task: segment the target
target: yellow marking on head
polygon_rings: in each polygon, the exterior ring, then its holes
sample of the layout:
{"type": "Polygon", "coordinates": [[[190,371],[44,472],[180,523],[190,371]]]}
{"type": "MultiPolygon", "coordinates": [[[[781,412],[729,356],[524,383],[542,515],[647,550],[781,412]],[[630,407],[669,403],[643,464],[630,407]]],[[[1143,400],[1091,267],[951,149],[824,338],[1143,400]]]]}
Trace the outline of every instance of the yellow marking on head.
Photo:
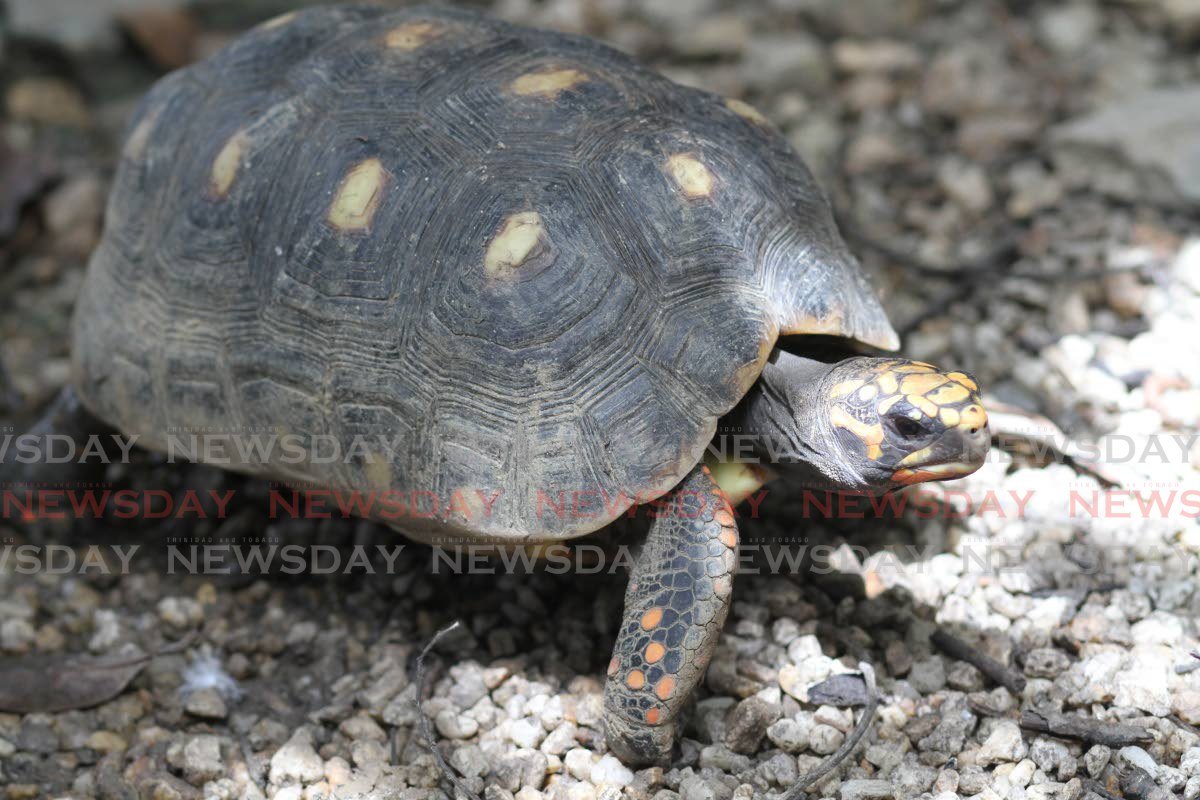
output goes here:
{"type": "Polygon", "coordinates": [[[651,630],[659,625],[663,617],[663,609],[660,607],[655,607],[645,611],[640,620],[640,624],[643,630],[651,630]]]}
{"type": "Polygon", "coordinates": [[[861,388],[858,393],[858,398],[863,401],[868,401],[874,398],[878,392],[878,387],[874,385],[868,385],[861,388]]]}
{"type": "Polygon", "coordinates": [[[249,144],[249,136],[243,131],[239,131],[228,140],[217,155],[212,165],[210,176],[210,191],[215,197],[224,198],[230,190],[240,169],[247,148],[249,144]]]}
{"type": "Polygon", "coordinates": [[[287,24],[297,15],[298,11],[292,11],[281,14],[262,23],[258,27],[259,30],[269,30],[277,28],[287,24]]]}
{"type": "Polygon", "coordinates": [[[882,394],[889,395],[895,394],[898,390],[898,382],[892,374],[888,373],[882,373],[876,380],[876,384],[882,394]]]}
{"type": "Polygon", "coordinates": [[[936,418],[938,414],[938,406],[925,398],[918,395],[910,394],[905,397],[911,405],[918,409],[928,417],[932,418],[936,418]]]}
{"type": "Polygon", "coordinates": [[[830,414],[831,423],[836,427],[845,428],[857,437],[869,449],[871,445],[880,445],[884,439],[884,429],[879,423],[868,424],[861,421],[851,415],[840,406],[834,406],[830,414]]]}
{"type": "Polygon", "coordinates": [[[144,156],[149,137],[156,123],[159,111],[157,109],[147,113],[137,124],[129,136],[123,149],[123,155],[132,160],[139,160],[144,156]]]}
{"type": "Polygon", "coordinates": [[[328,213],[328,221],[339,230],[350,232],[361,232],[369,228],[384,194],[390,175],[377,158],[370,158],[355,165],[343,179],[328,213]]]}
{"type": "Polygon", "coordinates": [[[966,387],[971,391],[978,391],[978,384],[966,374],[959,372],[952,372],[947,375],[947,377],[956,382],[961,384],[966,387]]]}
{"type": "Polygon", "coordinates": [[[978,404],[974,404],[969,406],[961,412],[961,420],[960,425],[965,425],[974,428],[981,428],[986,427],[988,420],[987,415],[983,408],[978,404]]]}
{"type": "Polygon", "coordinates": [[[876,407],[877,413],[881,415],[885,414],[898,402],[902,399],[902,395],[897,394],[893,394],[882,400],[876,407]]]}
{"type": "Polygon", "coordinates": [[[668,675],[661,678],[654,687],[655,695],[661,700],[665,701],[670,697],[675,687],[676,681],[673,676],[668,675]]]}
{"type": "Polygon", "coordinates": [[[831,397],[836,398],[842,397],[850,394],[864,385],[865,381],[858,379],[854,379],[840,382],[833,387],[830,392],[831,397]]]}
{"type": "Polygon", "coordinates": [[[642,688],[645,684],[645,675],[641,670],[634,669],[627,674],[626,683],[629,688],[637,690],[642,688]]]}
{"type": "Polygon", "coordinates": [[[731,98],[725,99],[725,105],[736,114],[746,120],[758,125],[768,125],[768,119],[759,111],[754,107],[748,103],[739,99],[731,98]]]}
{"type": "Polygon", "coordinates": [[[392,29],[385,36],[385,43],[388,48],[403,51],[412,51],[418,49],[427,43],[439,33],[439,28],[431,22],[409,22],[392,29]]]}
{"type": "Polygon", "coordinates": [[[922,395],[944,384],[947,380],[943,375],[936,373],[928,374],[926,373],[909,375],[900,381],[900,391],[905,394],[922,395]]]}
{"type": "Polygon", "coordinates": [[[660,718],[660,710],[657,708],[651,708],[645,712],[644,718],[647,724],[653,725],[657,724],[660,718]]]}
{"type": "Polygon", "coordinates": [[[664,646],[660,643],[656,642],[651,642],[646,648],[644,654],[646,662],[651,664],[656,663],[664,657],[666,651],[664,646]]]}
{"type": "Polygon", "coordinates": [[[510,91],[519,96],[539,96],[546,99],[554,99],[559,94],[589,80],[589,76],[580,70],[571,68],[548,68],[525,74],[515,79],[509,86],[510,91]]]}
{"type": "Polygon", "coordinates": [[[671,178],[681,190],[687,199],[698,199],[710,196],[713,190],[715,181],[713,175],[705,165],[691,154],[683,153],[673,155],[668,158],[666,166],[671,178]]]}
{"type": "Polygon", "coordinates": [[[876,444],[871,444],[867,446],[866,455],[870,460],[878,460],[882,455],[882,449],[880,445],[876,444]]]}
{"type": "Polygon", "coordinates": [[[890,366],[888,370],[902,374],[919,374],[935,372],[936,368],[931,365],[924,362],[908,362],[890,366]]]}
{"type": "Polygon", "coordinates": [[[957,410],[949,407],[944,407],[940,409],[939,416],[943,424],[948,428],[953,428],[959,424],[961,416],[957,410]]]}
{"type": "Polygon", "coordinates": [[[484,262],[485,271],[491,277],[499,277],[511,274],[529,258],[543,241],[545,236],[545,228],[540,215],[536,212],[520,212],[509,215],[487,246],[484,262]]]}
{"type": "Polygon", "coordinates": [[[925,459],[931,457],[932,453],[932,447],[927,447],[920,450],[912,452],[899,462],[899,466],[907,467],[919,463],[925,459]]]}
{"type": "Polygon", "coordinates": [[[926,395],[929,400],[939,405],[946,405],[960,402],[967,399],[970,393],[966,387],[956,382],[952,382],[945,385],[933,392],[926,395]]]}

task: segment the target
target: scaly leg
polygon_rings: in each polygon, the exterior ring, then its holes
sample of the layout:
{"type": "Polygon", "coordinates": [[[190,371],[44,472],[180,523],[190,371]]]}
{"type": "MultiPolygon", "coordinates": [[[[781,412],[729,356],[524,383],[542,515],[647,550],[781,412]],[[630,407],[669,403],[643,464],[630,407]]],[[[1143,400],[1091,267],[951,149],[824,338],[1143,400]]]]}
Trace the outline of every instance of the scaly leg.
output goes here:
{"type": "Polygon", "coordinates": [[[729,606],[736,563],[737,529],[732,510],[706,466],[699,466],[660,503],[643,550],[632,571],[625,599],[624,617],[608,670],[604,714],[609,749],[629,765],[660,764],[670,760],[676,719],[694,688],[702,679],[724,623],[729,606]]]}

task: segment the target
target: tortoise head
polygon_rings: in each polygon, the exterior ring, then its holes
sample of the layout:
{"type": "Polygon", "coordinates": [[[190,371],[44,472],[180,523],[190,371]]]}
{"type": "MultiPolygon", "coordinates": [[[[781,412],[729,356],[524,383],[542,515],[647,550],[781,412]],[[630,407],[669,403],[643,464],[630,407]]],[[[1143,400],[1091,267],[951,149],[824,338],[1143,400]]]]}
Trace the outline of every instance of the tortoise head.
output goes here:
{"type": "Polygon", "coordinates": [[[887,358],[853,358],[835,365],[817,389],[824,394],[824,410],[831,437],[840,454],[861,477],[865,489],[885,490],[919,482],[952,479],[971,474],[983,464],[989,447],[988,421],[974,377],[961,371],[942,372],[927,363],[887,358]]]}
{"type": "Polygon", "coordinates": [[[816,488],[882,493],[912,483],[960,478],[980,468],[987,454],[990,438],[987,418],[974,377],[959,371],[942,372],[927,363],[891,358],[852,357],[832,365],[776,350],[760,377],[759,383],[737,413],[737,422],[766,442],[755,455],[771,463],[774,472],[793,483],[816,488]]]}

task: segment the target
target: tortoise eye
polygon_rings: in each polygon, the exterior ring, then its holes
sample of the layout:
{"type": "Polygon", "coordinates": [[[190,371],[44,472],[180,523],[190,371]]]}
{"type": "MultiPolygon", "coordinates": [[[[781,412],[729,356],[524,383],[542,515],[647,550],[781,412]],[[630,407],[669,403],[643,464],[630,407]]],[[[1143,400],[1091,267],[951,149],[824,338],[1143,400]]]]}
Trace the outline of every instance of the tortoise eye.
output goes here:
{"type": "Polygon", "coordinates": [[[927,435],[928,431],[921,423],[906,416],[899,416],[892,419],[893,426],[900,435],[905,438],[912,439],[927,435]]]}

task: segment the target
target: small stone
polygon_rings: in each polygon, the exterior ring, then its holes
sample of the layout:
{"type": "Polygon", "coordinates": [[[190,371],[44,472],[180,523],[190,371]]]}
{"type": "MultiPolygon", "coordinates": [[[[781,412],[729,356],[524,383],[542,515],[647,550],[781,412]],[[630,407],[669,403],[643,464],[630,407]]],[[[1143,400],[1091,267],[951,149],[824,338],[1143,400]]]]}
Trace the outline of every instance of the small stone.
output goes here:
{"type": "MultiPolygon", "coordinates": [[[[184,778],[191,784],[198,787],[210,781],[215,780],[225,775],[226,769],[221,753],[220,739],[213,735],[198,735],[190,738],[182,749],[180,767],[184,778]]],[[[324,770],[318,769],[317,776],[322,774],[324,770]]],[[[316,763],[321,764],[319,756],[316,763]]]]}
{"type": "Polygon", "coordinates": [[[752,754],[756,752],[769,727],[780,718],[781,711],[778,705],[769,703],[756,696],[745,699],[732,709],[726,720],[725,744],[735,753],[752,754]]]}
{"type": "Polygon", "coordinates": [[[885,651],[885,660],[890,674],[897,678],[908,674],[913,664],[913,659],[910,651],[903,640],[898,639],[889,643],[885,651]]]}
{"type": "Polygon", "coordinates": [[[80,91],[65,81],[50,77],[25,77],[17,80],[10,85],[6,97],[6,108],[11,119],[45,124],[72,127],[89,127],[92,122],[92,116],[80,91]]]}
{"type": "Polygon", "coordinates": [[[932,694],[940,691],[946,687],[946,675],[943,661],[941,657],[936,655],[914,663],[908,676],[909,683],[921,694],[932,694]]]}
{"type": "Polygon", "coordinates": [[[836,751],[841,745],[845,738],[845,734],[837,728],[824,724],[813,725],[809,735],[810,749],[818,755],[828,755],[836,751]]]}
{"type": "Polygon", "coordinates": [[[1103,773],[1105,767],[1109,764],[1112,753],[1111,748],[1104,745],[1097,744],[1092,746],[1084,755],[1084,763],[1089,776],[1093,779],[1099,779],[1103,773]]]}
{"type": "Polygon", "coordinates": [[[609,786],[624,787],[630,785],[634,779],[634,774],[617,759],[611,755],[604,755],[592,767],[589,774],[590,782],[597,786],[609,786]]]}
{"type": "Polygon", "coordinates": [[[465,739],[475,736],[478,732],[480,724],[473,718],[450,709],[444,709],[436,714],[434,721],[435,727],[442,736],[449,739],[465,739]]]}
{"type": "Polygon", "coordinates": [[[938,171],[938,180],[943,190],[956,203],[965,210],[973,214],[981,214],[989,209],[994,203],[994,194],[986,172],[977,164],[957,159],[949,159],[940,165],[938,171]]]}
{"type": "Polygon", "coordinates": [[[159,618],[166,624],[178,630],[188,629],[204,621],[203,607],[191,597],[174,596],[161,599],[157,607],[159,618]]]}
{"type": "Polygon", "coordinates": [[[204,688],[190,693],[185,703],[184,710],[193,716],[206,719],[224,719],[228,713],[226,704],[220,693],[215,688],[204,688]]]}
{"type": "Polygon", "coordinates": [[[1024,666],[1024,673],[1027,677],[1053,679],[1068,669],[1070,665],[1070,659],[1066,654],[1054,648],[1035,648],[1027,654],[1024,666]]]}
{"type": "Polygon", "coordinates": [[[324,776],[324,762],[313,746],[312,734],[303,728],[296,731],[290,739],[272,757],[270,763],[270,783],[278,785],[293,783],[311,783],[321,780],[324,776]]]}
{"type": "Polygon", "coordinates": [[[859,780],[845,781],[839,789],[841,800],[879,800],[887,798],[893,798],[895,795],[891,782],[879,780],[859,780]]]}
{"type": "Polygon", "coordinates": [[[1017,723],[1010,720],[1000,720],[980,749],[977,755],[977,762],[981,765],[988,765],[1019,761],[1025,757],[1027,749],[1022,737],[1021,731],[1017,723]]]}
{"type": "Polygon", "coordinates": [[[770,725],[766,732],[768,739],[777,747],[786,752],[795,754],[802,752],[808,748],[811,723],[805,723],[793,718],[783,718],[770,725]]]}
{"type": "Polygon", "coordinates": [[[1117,754],[1127,763],[1137,767],[1147,772],[1152,776],[1156,774],[1157,770],[1157,764],[1151,755],[1139,747],[1129,746],[1120,749],[1117,754]]]}

